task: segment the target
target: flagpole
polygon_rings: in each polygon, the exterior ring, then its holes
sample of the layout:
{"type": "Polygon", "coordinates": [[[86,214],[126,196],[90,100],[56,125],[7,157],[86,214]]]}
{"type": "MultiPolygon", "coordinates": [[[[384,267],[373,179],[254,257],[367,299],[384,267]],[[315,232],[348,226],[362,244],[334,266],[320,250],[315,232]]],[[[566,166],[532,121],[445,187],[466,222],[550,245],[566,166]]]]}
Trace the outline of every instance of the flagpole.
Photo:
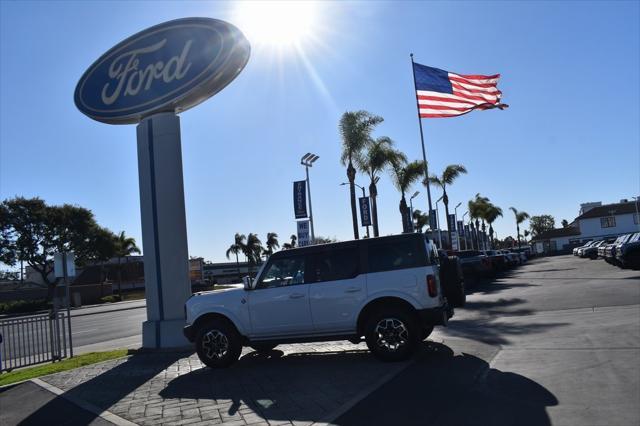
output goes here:
{"type": "Polygon", "coordinates": [[[410,55],[412,67],[414,86],[414,92],[416,97],[417,113],[419,124],[421,140],[422,151],[425,170],[425,178],[427,190],[429,210],[429,215],[431,215],[432,209],[432,203],[430,191],[430,186],[428,180],[429,175],[428,170],[428,163],[426,157],[426,152],[425,148],[423,132],[422,123],[419,110],[420,110],[415,75],[415,71],[413,57],[413,52],[410,55]]]}

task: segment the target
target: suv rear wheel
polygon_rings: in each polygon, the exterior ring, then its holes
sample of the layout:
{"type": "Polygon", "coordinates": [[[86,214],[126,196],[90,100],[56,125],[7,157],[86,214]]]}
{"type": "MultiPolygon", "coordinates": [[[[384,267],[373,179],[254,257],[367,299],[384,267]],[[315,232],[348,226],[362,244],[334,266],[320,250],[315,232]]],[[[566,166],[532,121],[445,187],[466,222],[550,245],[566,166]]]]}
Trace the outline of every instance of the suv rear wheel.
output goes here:
{"type": "Polygon", "coordinates": [[[240,337],[238,333],[233,326],[226,321],[218,319],[214,319],[206,322],[197,331],[195,343],[198,356],[203,363],[209,367],[214,368],[221,368],[229,366],[239,358],[242,348],[240,337]]]}
{"type": "Polygon", "coordinates": [[[417,344],[421,336],[421,331],[412,317],[408,312],[398,309],[387,309],[376,312],[369,317],[365,325],[365,338],[367,346],[374,356],[383,361],[401,361],[410,357],[414,351],[417,344]]]}

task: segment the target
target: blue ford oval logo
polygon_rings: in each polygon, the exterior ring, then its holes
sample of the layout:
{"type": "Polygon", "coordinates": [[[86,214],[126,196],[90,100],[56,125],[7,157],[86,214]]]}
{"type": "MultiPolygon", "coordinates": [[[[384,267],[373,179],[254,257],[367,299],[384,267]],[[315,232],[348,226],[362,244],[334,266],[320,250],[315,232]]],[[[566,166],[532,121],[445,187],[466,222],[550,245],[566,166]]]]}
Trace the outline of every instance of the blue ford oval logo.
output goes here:
{"type": "Polygon", "coordinates": [[[242,71],[250,56],[250,45],[238,28],[224,21],[207,18],[185,18],[163,23],[138,33],[115,46],[102,56],[84,73],[75,90],[74,101],[81,112],[98,121],[113,124],[126,124],[139,122],[143,118],[158,112],[181,112],[198,104],[220,91],[242,71]]]}

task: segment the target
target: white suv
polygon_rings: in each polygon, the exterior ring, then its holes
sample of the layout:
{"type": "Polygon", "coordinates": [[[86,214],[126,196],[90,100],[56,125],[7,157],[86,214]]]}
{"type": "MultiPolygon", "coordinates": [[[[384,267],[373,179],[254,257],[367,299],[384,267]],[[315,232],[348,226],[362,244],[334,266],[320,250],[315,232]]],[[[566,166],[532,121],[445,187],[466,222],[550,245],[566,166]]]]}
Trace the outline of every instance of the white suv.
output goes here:
{"type": "Polygon", "coordinates": [[[186,320],[185,335],[195,346],[201,361],[211,367],[225,367],[237,360],[244,344],[258,351],[271,351],[277,344],[329,340],[348,340],[357,344],[364,338],[369,349],[377,357],[386,361],[403,360],[410,356],[418,343],[430,334],[434,325],[446,325],[453,312],[443,294],[440,283],[438,254],[433,244],[421,234],[414,233],[306,247],[277,252],[262,266],[254,280],[245,279],[244,287],[212,292],[194,294],[185,304],[186,320]]]}

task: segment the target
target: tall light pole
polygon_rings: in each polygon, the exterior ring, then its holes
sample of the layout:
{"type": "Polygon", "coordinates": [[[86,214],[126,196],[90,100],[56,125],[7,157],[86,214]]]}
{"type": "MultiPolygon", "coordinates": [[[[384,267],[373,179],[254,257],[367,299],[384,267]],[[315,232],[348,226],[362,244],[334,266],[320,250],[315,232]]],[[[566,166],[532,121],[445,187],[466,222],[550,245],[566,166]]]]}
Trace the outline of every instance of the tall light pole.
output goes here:
{"type": "MultiPolygon", "coordinates": [[[[365,197],[366,197],[365,190],[365,188],[355,183],[353,184],[362,190],[362,196],[365,197]]],[[[369,229],[369,225],[366,225],[366,232],[367,238],[370,238],[369,229]]],[[[348,182],[344,182],[340,184],[341,186],[348,185],[350,184],[348,182]]]]}
{"type": "Polygon", "coordinates": [[[464,228],[464,220],[465,216],[470,212],[466,211],[463,215],[462,217],[463,229],[464,234],[465,250],[469,249],[468,248],[467,232],[466,231],[464,228]]]}
{"type": "Polygon", "coordinates": [[[410,197],[410,215],[412,226],[413,228],[414,226],[414,221],[413,212],[412,201],[415,197],[419,195],[419,193],[421,192],[417,191],[410,197]]]}
{"type": "Polygon", "coordinates": [[[315,242],[314,223],[313,218],[312,207],[310,186],[309,173],[308,169],[310,168],[315,161],[319,159],[319,156],[311,153],[307,153],[301,158],[301,162],[300,164],[305,166],[307,188],[309,204],[309,216],[311,235],[311,243],[314,244],[315,242]]]}
{"type": "Polygon", "coordinates": [[[442,246],[441,229],[439,221],[439,214],[438,203],[442,200],[444,195],[437,200],[435,204],[436,206],[436,216],[438,232],[439,244],[439,248],[443,248],[442,246]]]}
{"type": "Polygon", "coordinates": [[[636,218],[639,230],[640,230],[640,215],[638,211],[638,201],[640,201],[640,197],[636,197],[631,197],[635,200],[634,202],[636,213],[636,218]]]}
{"type": "Polygon", "coordinates": [[[461,206],[462,203],[460,202],[455,206],[454,211],[454,230],[456,231],[456,235],[458,250],[462,249],[461,248],[460,245],[460,241],[459,234],[457,231],[457,208],[461,206]]]}

